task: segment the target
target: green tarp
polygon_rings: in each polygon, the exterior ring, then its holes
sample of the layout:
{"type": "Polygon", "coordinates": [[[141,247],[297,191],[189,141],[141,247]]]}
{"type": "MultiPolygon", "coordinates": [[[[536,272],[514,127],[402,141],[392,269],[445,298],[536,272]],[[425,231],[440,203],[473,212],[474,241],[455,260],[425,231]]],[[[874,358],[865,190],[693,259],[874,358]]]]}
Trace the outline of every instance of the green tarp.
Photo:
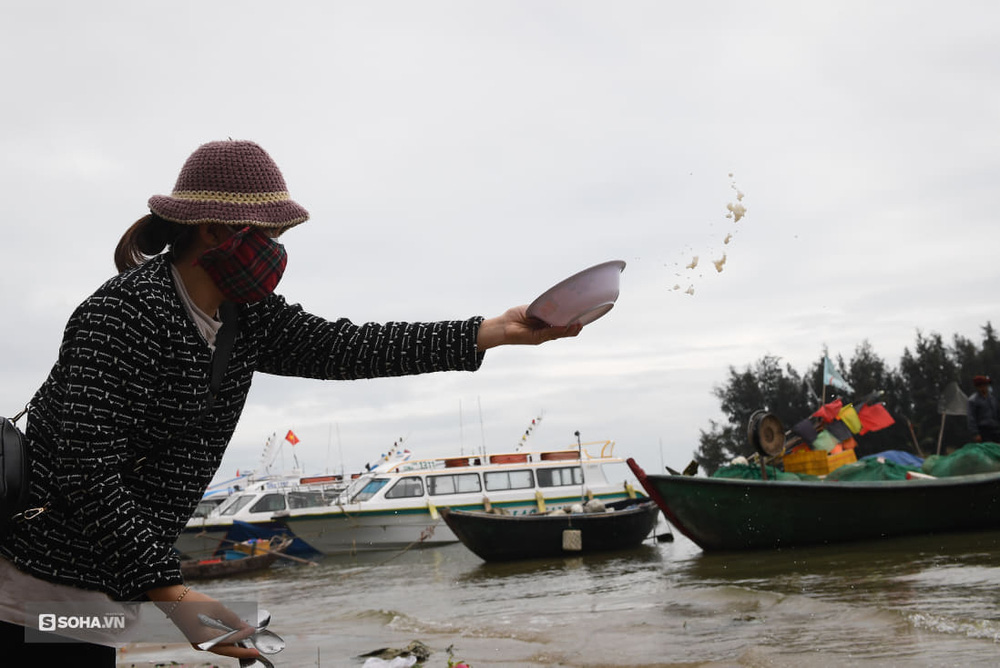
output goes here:
{"type": "MultiPolygon", "coordinates": [[[[758,480],[762,479],[761,469],[759,464],[732,464],[718,469],[712,476],[722,478],[754,479],[758,480]]],[[[786,472],[775,468],[771,466],[766,466],[767,474],[769,480],[816,480],[816,476],[805,474],[799,474],[786,472]]]]}
{"type": "Polygon", "coordinates": [[[922,467],[923,472],[936,477],[949,477],[979,473],[1000,472],[1000,444],[989,442],[968,443],[961,448],[947,455],[932,455],[926,458],[922,467]]]}
{"type": "Polygon", "coordinates": [[[871,481],[894,480],[906,480],[908,472],[919,472],[921,468],[904,466],[890,460],[872,457],[863,459],[857,462],[839,467],[826,476],[826,481],[871,481]]]}
{"type": "MultiPolygon", "coordinates": [[[[1000,444],[989,442],[967,444],[949,455],[933,455],[926,458],[920,468],[901,465],[887,458],[867,457],[858,462],[839,467],[825,477],[825,481],[860,481],[905,480],[908,472],[922,472],[935,477],[949,477],[981,473],[1000,472],[1000,444]]],[[[756,464],[731,464],[717,470],[712,477],[762,480],[760,466],[756,464]]],[[[768,480],[818,480],[817,476],[791,473],[767,466],[768,480]]]]}

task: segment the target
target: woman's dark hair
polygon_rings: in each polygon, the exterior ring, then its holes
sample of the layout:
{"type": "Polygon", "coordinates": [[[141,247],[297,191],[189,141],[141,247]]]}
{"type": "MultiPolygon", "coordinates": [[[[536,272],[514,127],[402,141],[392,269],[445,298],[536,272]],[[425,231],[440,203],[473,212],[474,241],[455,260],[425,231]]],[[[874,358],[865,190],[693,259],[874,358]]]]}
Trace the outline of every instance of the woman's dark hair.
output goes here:
{"type": "Polygon", "coordinates": [[[119,272],[138,267],[151,257],[160,254],[168,245],[174,254],[182,254],[192,239],[197,226],[171,222],[151,213],[132,224],[120,239],[114,253],[114,261],[119,272]]]}

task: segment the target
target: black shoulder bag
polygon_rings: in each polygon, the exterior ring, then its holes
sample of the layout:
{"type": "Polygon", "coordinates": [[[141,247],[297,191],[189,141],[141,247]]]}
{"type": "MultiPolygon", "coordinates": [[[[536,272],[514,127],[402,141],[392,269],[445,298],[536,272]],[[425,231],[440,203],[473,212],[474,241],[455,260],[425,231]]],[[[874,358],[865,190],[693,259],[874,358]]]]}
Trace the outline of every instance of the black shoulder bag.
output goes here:
{"type": "Polygon", "coordinates": [[[0,542],[6,537],[10,524],[14,518],[27,510],[29,472],[30,472],[24,436],[15,423],[28,411],[28,406],[12,418],[0,417],[0,542]]]}
{"type": "MultiPolygon", "coordinates": [[[[27,407],[12,418],[0,417],[0,543],[5,539],[12,522],[32,518],[44,511],[47,505],[37,508],[27,508],[30,483],[30,467],[24,434],[16,425],[17,421],[29,411],[27,407]]],[[[234,303],[224,302],[220,308],[222,324],[217,336],[215,351],[213,355],[209,397],[206,412],[213,406],[226,370],[238,329],[238,312],[234,303]]]]}

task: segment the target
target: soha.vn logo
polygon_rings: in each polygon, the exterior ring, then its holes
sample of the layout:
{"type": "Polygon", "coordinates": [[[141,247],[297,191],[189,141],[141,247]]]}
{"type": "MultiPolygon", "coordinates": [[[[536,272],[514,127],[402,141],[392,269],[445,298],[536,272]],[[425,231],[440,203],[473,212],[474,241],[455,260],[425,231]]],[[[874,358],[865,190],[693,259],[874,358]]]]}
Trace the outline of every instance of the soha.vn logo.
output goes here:
{"type": "Polygon", "coordinates": [[[53,631],[69,629],[93,629],[97,630],[116,629],[125,629],[125,615],[121,613],[113,613],[101,615],[58,615],[50,613],[43,613],[38,615],[38,627],[40,631],[53,631]]]}

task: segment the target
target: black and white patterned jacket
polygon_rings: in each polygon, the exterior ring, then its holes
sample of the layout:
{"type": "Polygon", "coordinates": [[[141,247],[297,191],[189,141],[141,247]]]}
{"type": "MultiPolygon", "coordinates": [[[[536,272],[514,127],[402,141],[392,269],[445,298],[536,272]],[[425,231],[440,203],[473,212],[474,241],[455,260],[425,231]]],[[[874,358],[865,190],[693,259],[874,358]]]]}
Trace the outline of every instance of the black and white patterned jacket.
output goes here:
{"type": "Polygon", "coordinates": [[[32,460],[32,505],[50,504],[48,512],[18,524],[0,552],[21,569],[45,580],[101,591],[118,600],[136,599],[149,589],[183,582],[172,546],[216,471],[242,411],[254,372],[324,379],[358,379],[451,370],[476,370],[483,360],[475,345],[481,318],[453,322],[365,324],[358,326],[345,319],[330,321],[311,315],[275,294],[259,303],[240,306],[240,328],[218,397],[206,413],[212,352],[184,309],[172,280],[167,254],[112,279],[78,307],[69,320],[56,364],[32,401],[26,432],[32,460]]]}

